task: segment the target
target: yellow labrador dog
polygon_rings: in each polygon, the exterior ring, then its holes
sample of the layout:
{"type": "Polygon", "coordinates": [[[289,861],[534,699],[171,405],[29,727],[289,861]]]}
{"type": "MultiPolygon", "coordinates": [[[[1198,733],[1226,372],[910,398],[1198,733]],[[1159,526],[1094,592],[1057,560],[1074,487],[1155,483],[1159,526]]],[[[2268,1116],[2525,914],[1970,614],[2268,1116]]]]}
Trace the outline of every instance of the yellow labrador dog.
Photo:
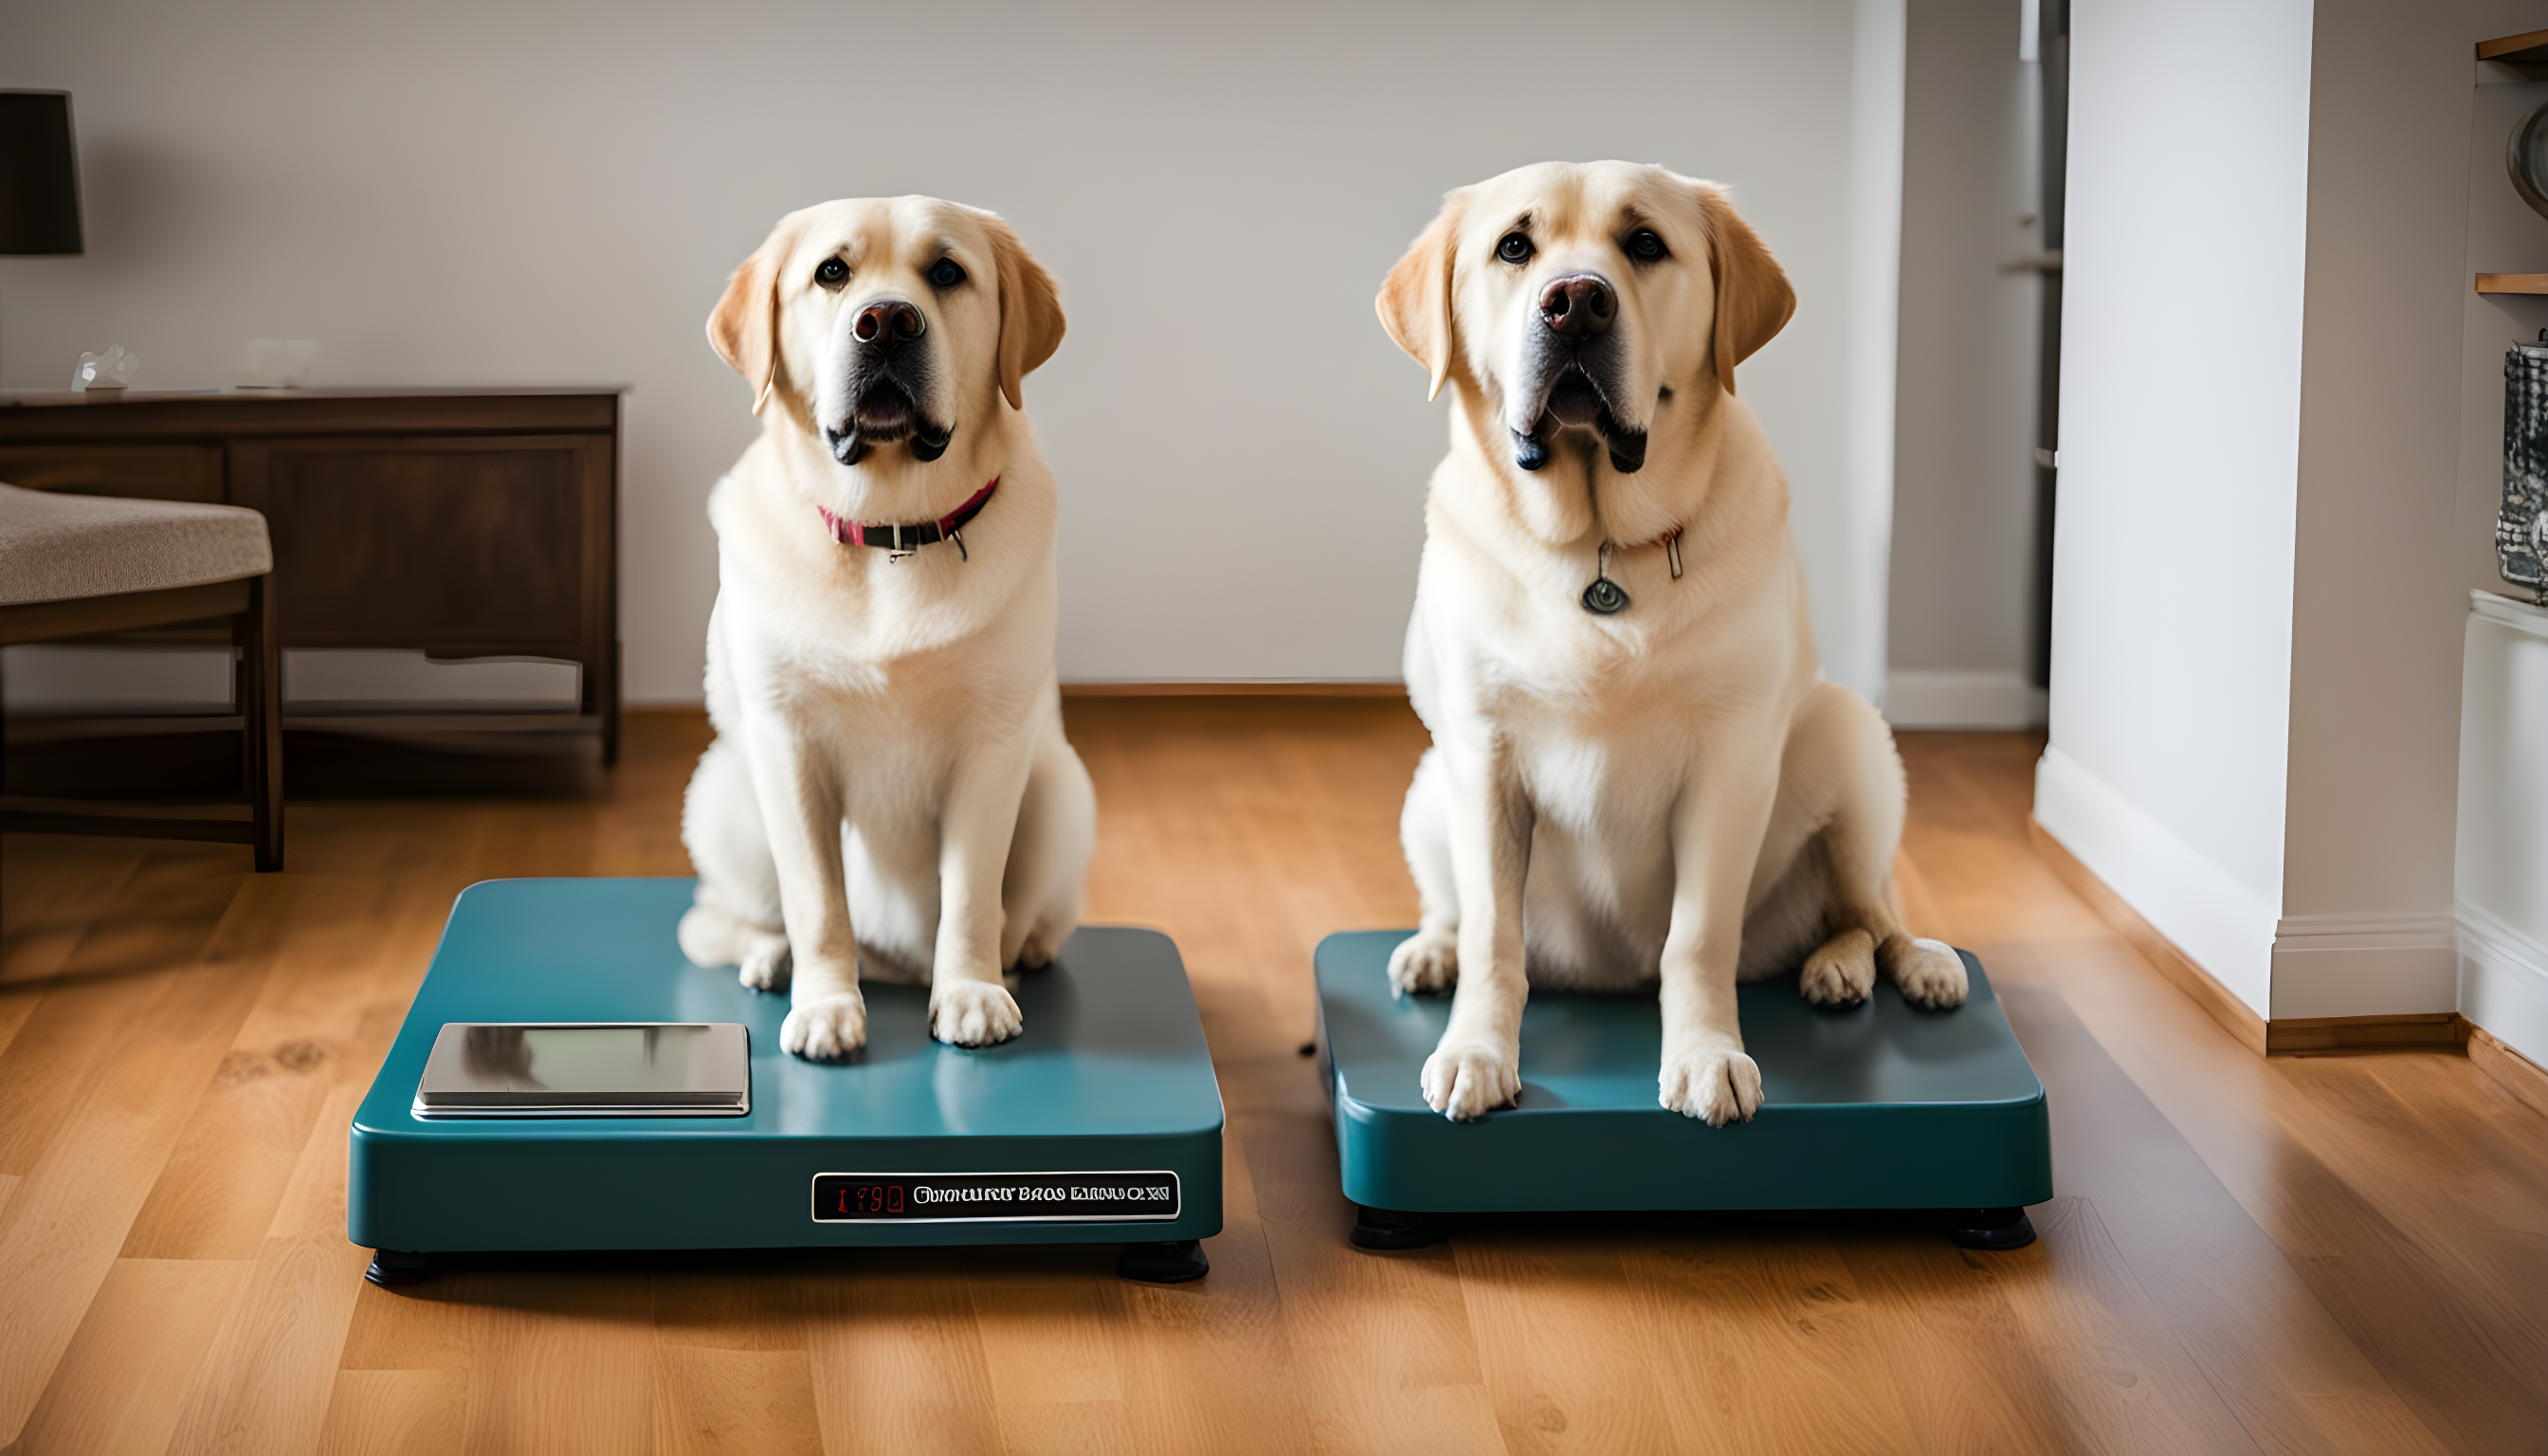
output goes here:
{"type": "Polygon", "coordinates": [[[793,991],[780,1039],[786,1051],[824,1060],[850,1056],[866,1039],[860,974],[929,984],[932,1035],[964,1046],[1000,1043],[1022,1029],[1003,968],[1047,963],[1077,922],[1094,832],[1093,787],[1063,734],[1056,682],[1055,487],[1021,406],[1021,381],[1056,349],[1065,327],[1052,281],[997,216],[931,198],[832,202],[789,215],[734,275],[708,322],[709,341],[745,379],[767,425],[709,500],[720,548],[720,590],[708,629],[706,689],[716,736],[688,785],[682,834],[700,880],[679,938],[700,965],[738,964],[745,985],[793,991]]]}
{"type": "Polygon", "coordinates": [[[1432,477],[1417,595],[1405,652],[1409,690],[1433,739],[1406,799],[1401,837],[1422,900],[1421,930],[1394,952],[1389,973],[1398,992],[1457,989],[1446,1033],[1421,1073],[1426,1102],[1454,1119],[1475,1120],[1520,1091],[1518,1032],[1528,986],[1614,991],[1660,983],[1662,1106],[1716,1125],[1749,1119],[1763,1101],[1760,1069],[1743,1051],[1735,985],[1802,965],[1802,995],[1820,1006],[1864,1001],[1879,968],[1918,1006],[1954,1008],[1967,991],[1960,960],[1944,945],[1904,933],[1890,872],[1905,810],[1905,778],[1886,724],[1863,698],[1820,676],[1781,470],[1755,415],[1735,395],[1734,367],[1781,329],[1794,306],[1784,273],[1717,187],[1649,165],[1533,165],[1458,191],[1388,277],[1376,304],[1389,334],[1455,396],[1450,451],[1432,477]]]}

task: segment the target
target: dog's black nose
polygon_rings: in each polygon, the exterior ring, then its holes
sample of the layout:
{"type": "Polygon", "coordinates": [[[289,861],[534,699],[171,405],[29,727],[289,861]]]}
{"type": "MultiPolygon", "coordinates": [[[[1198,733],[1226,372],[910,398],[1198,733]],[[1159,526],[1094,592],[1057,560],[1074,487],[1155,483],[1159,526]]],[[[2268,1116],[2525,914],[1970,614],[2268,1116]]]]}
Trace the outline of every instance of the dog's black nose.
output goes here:
{"type": "Polygon", "coordinates": [[[1559,335],[1572,338],[1591,338],[1606,331],[1616,316],[1616,298],[1607,282],[1597,275],[1586,273],[1559,278],[1546,286],[1538,300],[1539,313],[1546,325],[1559,335]]]}
{"type": "Polygon", "coordinates": [[[878,299],[859,312],[851,327],[858,341],[890,354],[923,335],[927,326],[925,318],[915,306],[899,299],[878,299]]]}

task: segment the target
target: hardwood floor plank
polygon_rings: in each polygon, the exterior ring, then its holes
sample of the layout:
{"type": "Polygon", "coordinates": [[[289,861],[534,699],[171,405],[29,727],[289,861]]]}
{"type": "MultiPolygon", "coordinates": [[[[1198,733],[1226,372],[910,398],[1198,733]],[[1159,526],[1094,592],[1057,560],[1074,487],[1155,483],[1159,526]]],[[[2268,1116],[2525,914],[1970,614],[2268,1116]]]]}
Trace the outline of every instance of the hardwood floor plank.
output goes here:
{"type": "Polygon", "coordinates": [[[54,1456],[160,1451],[177,1423],[187,1386],[249,1268],[244,1261],[118,1259],[99,1282],[49,1383],[10,1450],[54,1456]]]}
{"type": "MultiPolygon", "coordinates": [[[[1338,1190],[1334,1144],[1324,1120],[1323,1102],[1296,1091],[1281,1110],[1233,1115],[1291,1337],[1302,1416],[1319,1451],[1493,1452],[1504,1447],[1472,1329],[1456,1256],[1448,1244],[1407,1252],[1377,1253],[1356,1248],[1347,1240],[1353,1210],[1338,1190]]],[[[1256,1080],[1308,1084],[1307,1062],[1294,1059],[1258,1067],[1256,1080]]],[[[1226,1094],[1237,1107],[1241,1092],[1225,1073],[1226,1094]]]]}
{"type": "Polygon", "coordinates": [[[2061,1197],[2034,1212],[2043,1255],[2031,1278],[2023,1265],[2003,1269],[1985,1257],[1977,1262],[2004,1276],[2002,1290],[2073,1431],[2082,1432],[2091,1447],[2125,1451],[2154,1447],[2176,1452],[2255,1452],[2258,1448],[2163,1320],[2119,1250],[2091,1201],[2061,1197]]]}
{"type": "Polygon", "coordinates": [[[808,1359],[804,1350],[725,1348],[699,1345],[658,1345],[656,1349],[654,1431],[656,1456],[821,1456],[823,1449],[808,1359]]]}
{"type": "Polygon", "coordinates": [[[1137,1449],[1123,1406],[1117,1402],[1021,1404],[1000,1406],[1001,1449],[1011,1456],[1109,1456],[1137,1449]]]}
{"type": "Polygon", "coordinates": [[[807,1350],[808,1344],[803,1290],[788,1278],[783,1261],[758,1261],[658,1269],[652,1279],[654,1340],[658,1346],[771,1352],[807,1350]]]}
{"type": "Polygon", "coordinates": [[[1120,1404],[1124,1398],[1121,1321],[1113,1295],[1112,1248],[1056,1246],[1046,1249],[1006,1248],[974,1251],[975,1272],[967,1282],[985,1368],[996,1400],[1003,1406],[1120,1404]]]}
{"type": "Polygon", "coordinates": [[[1631,1288],[1629,1336],[1653,1347],[1658,1365],[1673,1374],[1659,1385],[1681,1450],[1734,1453],[1887,1453],[1917,1450],[1920,1442],[1891,1380],[1863,1376],[1886,1368],[1880,1340],[1846,1260],[1826,1235],[1800,1232],[1785,1235],[1690,1237],[1631,1241],[1621,1254],[1631,1288]]]}
{"type": "Polygon", "coordinates": [[[125,1257],[254,1258],[335,1077],[330,1058],[342,1058],[361,1006],[340,994],[347,965],[360,966],[379,954],[379,920],[371,915],[386,887],[364,880],[315,876],[271,876],[241,889],[266,901],[255,912],[279,919],[283,933],[260,996],[224,1057],[127,1237],[125,1257]]]}
{"type": "Polygon", "coordinates": [[[965,1281],[966,1250],[880,1250],[830,1259],[803,1283],[809,1359],[824,1450],[831,1455],[923,1456],[999,1450],[1001,1412],[965,1281]]]}
{"type": "Polygon", "coordinates": [[[391,1291],[365,1283],[357,1292],[338,1361],[339,1370],[450,1370],[466,1372],[476,1364],[486,1319],[486,1304],[494,1296],[486,1275],[461,1274],[442,1277],[410,1289],[391,1291]]]}
{"type": "Polygon", "coordinates": [[[1921,1449],[1928,1452],[2022,1453],[2089,1448],[2067,1424],[2034,1366],[2034,1357],[1991,1270],[1978,1259],[2041,1261],[2043,1254],[2033,1249],[1986,1256],[1971,1255],[1933,1237],[1899,1236],[1848,1239],[1841,1250],[1877,1333],[1876,1341],[1921,1449]]]}
{"type": "Polygon", "coordinates": [[[490,1274],[476,1281],[485,1316],[470,1373],[464,1447],[470,1453],[541,1452],[546,1456],[615,1456],[649,1448],[655,1433],[655,1366],[648,1279],[641,1271],[594,1271],[570,1274],[522,1273],[490,1274]]]}
{"type": "Polygon", "coordinates": [[[465,1372],[445,1369],[404,1370],[343,1370],[337,1374],[318,1448],[319,1456],[458,1456],[462,1446],[467,1388],[465,1372]]]}
{"type": "Polygon", "coordinates": [[[1507,1452],[1608,1452],[1670,1449],[1677,1441],[1660,1388],[1671,1375],[1647,1345],[1614,1337],[1617,1313],[1631,1305],[1632,1288],[1615,1241],[1592,1237],[1478,1231],[1452,1240],[1475,1341],[1507,1452]]]}
{"type": "Polygon", "coordinates": [[[310,1449],[318,1443],[333,1392],[347,1320],[369,1254],[335,1234],[270,1238],[233,1297],[228,1317],[193,1378],[183,1414],[166,1448],[173,1453],[236,1456],[310,1449]]]}
{"type": "MultiPolygon", "coordinates": [[[[140,864],[120,897],[101,906],[73,952],[42,983],[41,999],[0,1058],[0,1102],[12,1115],[0,1121],[0,1172],[24,1173],[33,1167],[92,1085],[90,1066],[111,1049],[121,1053],[132,1027],[159,1000],[175,977],[203,960],[208,942],[249,877],[224,856],[192,846],[152,854],[140,864]]],[[[271,928],[251,915],[238,924],[270,936],[271,928]]],[[[9,987],[11,998],[30,994],[30,980],[9,987]]]]}
{"type": "Polygon", "coordinates": [[[296,1172],[226,1324],[196,1375],[186,1410],[168,1448],[175,1453],[256,1453],[307,1449],[317,1443],[332,1398],[339,1361],[369,1254],[345,1241],[344,1195],[348,1125],[364,1088],[348,1084],[327,1098],[305,1141],[296,1172]]]}
{"type": "Polygon", "coordinates": [[[2281,1241],[2274,1191],[2308,1153],[2293,1142],[2274,1109],[2287,1098],[2277,1060],[2254,1056],[2148,966],[2023,845],[2036,741],[2013,735],[1907,734],[1901,737],[1913,783],[1913,812],[1904,847],[1935,895],[1950,937],[1981,954],[2049,1095],[2059,1187],[2090,1200],[2153,1305],[2260,1448],[2269,1451],[2464,1450],[2454,1431],[2420,1417],[2433,1409],[2321,1297],[2320,1270],[2281,1241]]]}
{"type": "MultiPolygon", "coordinates": [[[[116,987],[154,986],[158,994],[128,1008],[110,1043],[94,1049],[94,1070],[81,1075],[78,1096],[0,1215],[0,1307],[9,1317],[0,1320],[0,1438],[14,1438],[52,1374],[94,1292],[111,1268],[136,1213],[166,1159],[193,1104],[260,990],[266,964],[253,954],[234,957],[220,931],[206,944],[190,917],[162,921],[157,956],[203,954],[181,969],[113,977],[116,987]]],[[[93,936],[138,966],[162,966],[138,937],[93,936]]],[[[249,950],[262,926],[234,927],[249,950]]]]}
{"type": "Polygon", "coordinates": [[[51,977],[94,927],[101,909],[114,903],[151,850],[166,847],[139,841],[22,835],[0,836],[0,986],[51,977]]]}
{"type": "Polygon", "coordinates": [[[1212,1273],[1204,1280],[1170,1287],[1115,1280],[1112,1288],[1127,1336],[1122,1348],[1125,1403],[1135,1447],[1146,1450],[1290,1453],[1307,1449],[1310,1429],[1292,1393],[1298,1380],[1271,1254],[1258,1218],[1240,1134],[1232,1128],[1225,1134],[1225,1230],[1204,1242],[1212,1273]]]}

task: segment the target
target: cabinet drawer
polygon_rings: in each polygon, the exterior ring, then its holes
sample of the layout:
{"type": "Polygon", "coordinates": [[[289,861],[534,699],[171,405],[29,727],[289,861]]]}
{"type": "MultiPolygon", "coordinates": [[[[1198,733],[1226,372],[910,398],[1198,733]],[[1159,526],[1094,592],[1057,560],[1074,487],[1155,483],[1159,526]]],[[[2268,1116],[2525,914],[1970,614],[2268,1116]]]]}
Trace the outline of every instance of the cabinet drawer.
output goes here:
{"type": "Polygon", "coordinates": [[[27,489],[103,496],[216,503],[224,501],[224,453],[219,446],[175,445],[57,445],[0,444],[0,482],[27,489]]]}
{"type": "Polygon", "coordinates": [[[440,438],[349,438],[234,443],[230,448],[231,500],[265,512],[274,546],[282,636],[288,645],[414,646],[450,656],[544,648],[556,656],[566,644],[589,650],[607,614],[611,478],[610,441],[605,437],[572,435],[440,438]]]}

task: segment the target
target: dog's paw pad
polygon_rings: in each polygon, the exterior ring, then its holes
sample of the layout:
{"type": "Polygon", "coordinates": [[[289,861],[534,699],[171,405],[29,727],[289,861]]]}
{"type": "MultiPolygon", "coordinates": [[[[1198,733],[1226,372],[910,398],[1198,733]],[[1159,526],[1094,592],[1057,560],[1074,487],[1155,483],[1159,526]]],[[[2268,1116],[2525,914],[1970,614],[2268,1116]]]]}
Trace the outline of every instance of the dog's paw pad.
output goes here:
{"type": "Polygon", "coordinates": [[[1827,1008],[1849,1008],[1864,1002],[1870,993],[1876,971],[1873,938],[1863,930],[1852,930],[1836,936],[1815,951],[1807,960],[1799,977],[1800,993],[1809,1004],[1827,1008]]]}
{"type": "Polygon", "coordinates": [[[738,974],[740,984],[756,990],[774,991],[784,989],[790,980],[790,957],[787,943],[781,938],[769,938],[763,942],[750,947],[741,958],[738,974]]]}
{"type": "Polygon", "coordinates": [[[855,992],[800,1002],[791,1007],[781,1026],[780,1039],[782,1049],[814,1061],[845,1060],[863,1047],[865,1037],[865,1014],[863,995],[855,992]]]}
{"type": "Polygon", "coordinates": [[[1742,1051],[1727,1048],[1665,1058],[1659,1081],[1659,1101],[1666,1109],[1721,1127],[1729,1123],[1749,1121],[1763,1103],[1762,1079],[1757,1063],[1742,1051]]]}
{"type": "Polygon", "coordinates": [[[1421,1072],[1421,1088],[1429,1107],[1455,1121],[1477,1121],[1495,1109],[1514,1103],[1520,1090],[1517,1048],[1478,1043],[1445,1044],[1430,1054],[1421,1072]]]}
{"type": "Polygon", "coordinates": [[[986,1046],[1016,1037],[1024,1022],[1013,995],[1001,984],[966,981],[936,988],[931,999],[931,1029],[933,1037],[942,1042],[963,1046],[986,1046]]]}
{"type": "Polygon", "coordinates": [[[1950,946],[1937,940],[1902,937],[1899,944],[1888,943],[1887,969],[1906,1000],[1930,1010],[1949,1010],[1962,1005],[1968,994],[1968,979],[1962,960],[1950,946]]]}
{"type": "Polygon", "coordinates": [[[1394,995],[1442,993],[1453,988],[1458,980],[1457,940],[1448,934],[1420,932],[1401,944],[1393,951],[1387,970],[1394,995]]]}

